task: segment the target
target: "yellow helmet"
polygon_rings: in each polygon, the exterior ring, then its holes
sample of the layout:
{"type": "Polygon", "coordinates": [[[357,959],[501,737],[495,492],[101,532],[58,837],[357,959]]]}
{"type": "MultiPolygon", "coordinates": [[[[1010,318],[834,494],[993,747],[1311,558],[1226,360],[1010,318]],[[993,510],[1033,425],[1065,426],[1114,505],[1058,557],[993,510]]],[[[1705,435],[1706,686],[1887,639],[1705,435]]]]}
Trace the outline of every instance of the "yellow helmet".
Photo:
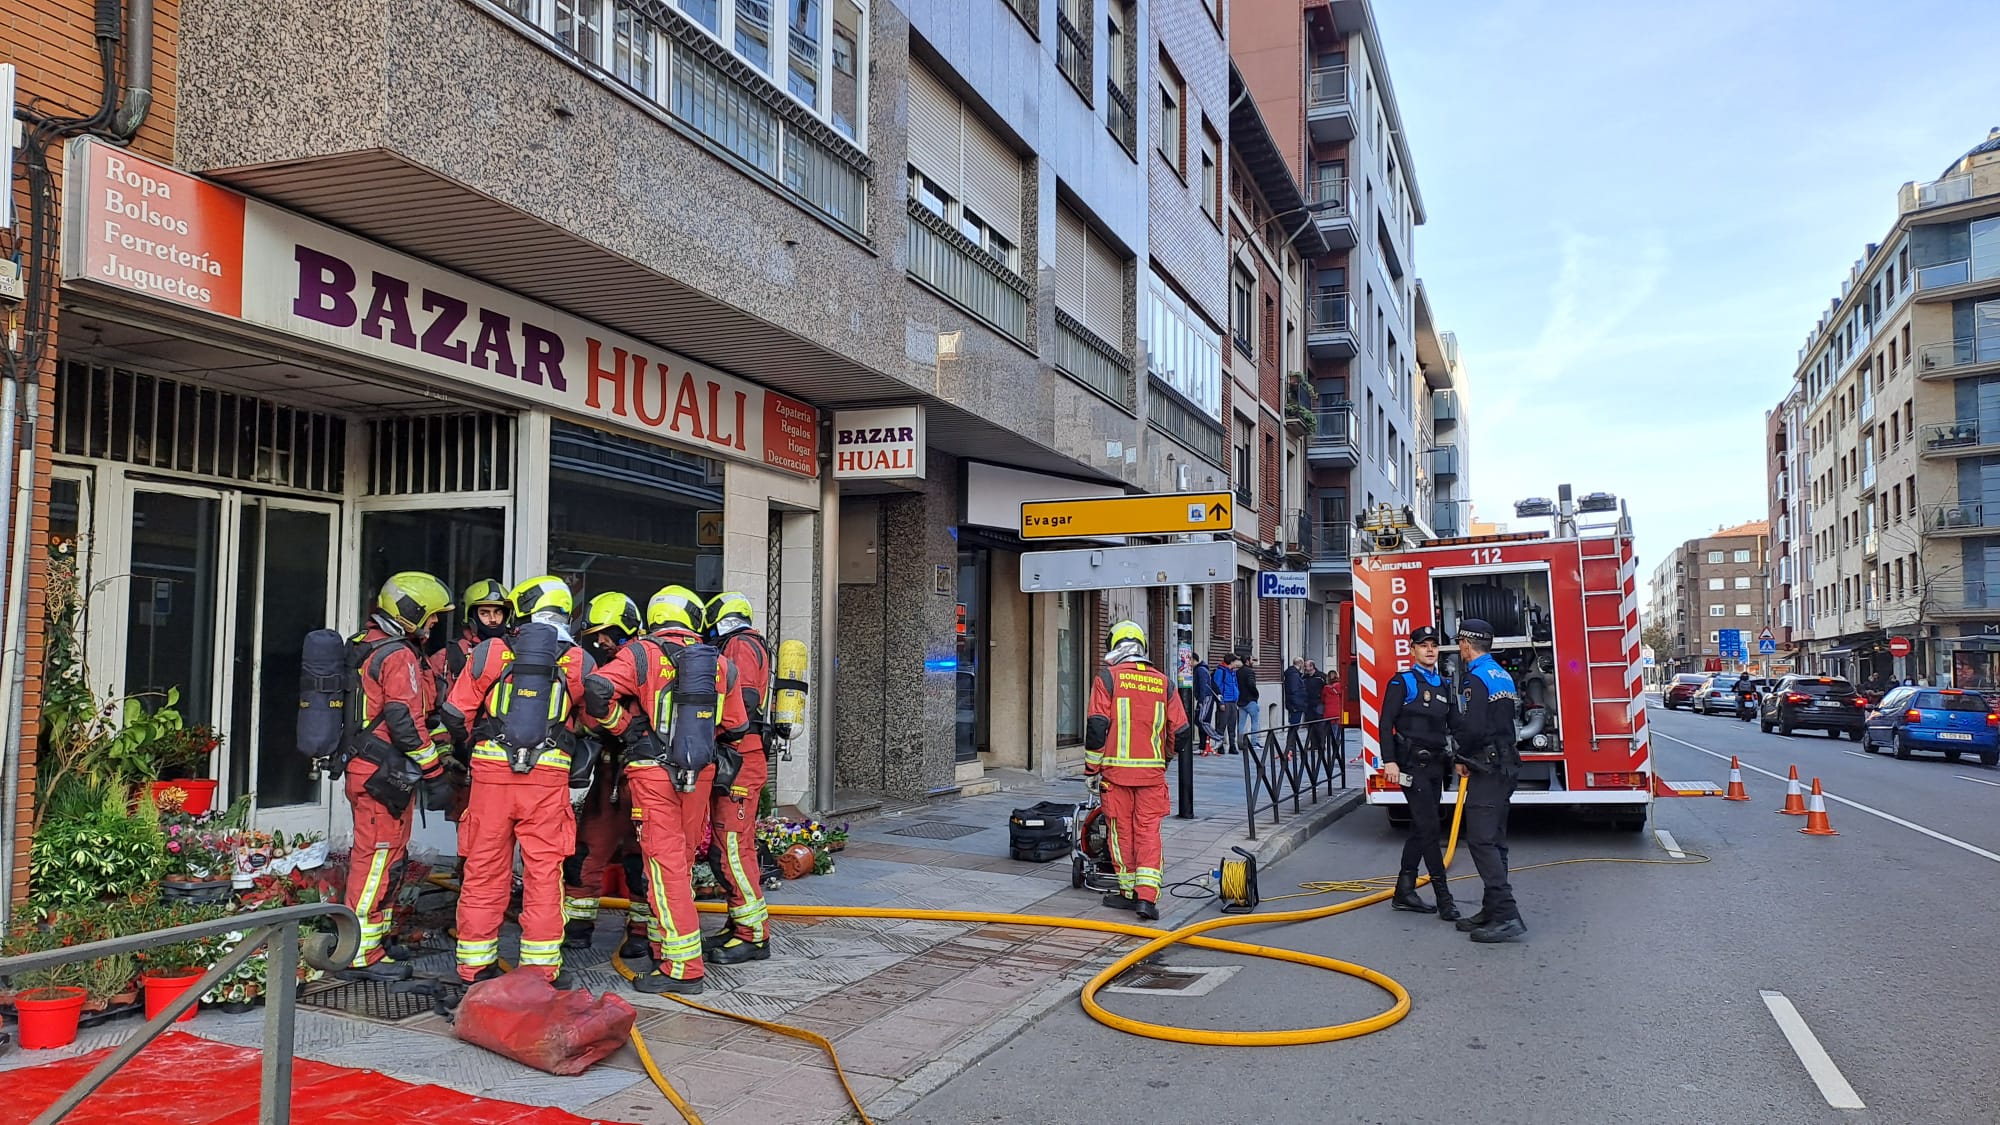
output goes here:
{"type": "Polygon", "coordinates": [[[602,632],[609,633],[622,642],[641,631],[642,621],[638,606],[629,596],[618,592],[607,592],[593,597],[587,604],[582,622],[578,631],[578,637],[587,637],[602,632]]]}
{"type": "Polygon", "coordinates": [[[736,591],[726,591],[710,598],[706,608],[706,627],[710,633],[715,633],[725,618],[741,618],[741,624],[733,628],[749,627],[753,622],[753,608],[746,595],[736,591]]]}
{"type": "Polygon", "coordinates": [[[557,612],[567,617],[574,613],[573,596],[567,584],[556,576],[544,575],[519,584],[509,593],[509,601],[516,617],[525,621],[538,612],[557,612]]]}
{"type": "Polygon", "coordinates": [[[1124,642],[1131,642],[1141,649],[1145,648],[1147,643],[1144,628],[1130,620],[1122,620],[1112,626],[1107,639],[1107,648],[1115,648],[1124,642]]]}
{"type": "Polygon", "coordinates": [[[468,610],[483,606],[498,606],[504,609],[509,607],[509,596],[507,590],[498,579],[482,579],[469,584],[464,591],[461,604],[468,610]]]}
{"type": "Polygon", "coordinates": [[[674,626],[694,632],[700,632],[704,615],[703,603],[697,594],[683,586],[671,585],[662,588],[652,596],[647,606],[646,623],[655,628],[674,626]]]}
{"type": "Polygon", "coordinates": [[[423,572],[407,571],[390,575],[379,591],[376,605],[379,612],[407,632],[420,632],[430,619],[453,608],[448,590],[435,576],[423,572]]]}

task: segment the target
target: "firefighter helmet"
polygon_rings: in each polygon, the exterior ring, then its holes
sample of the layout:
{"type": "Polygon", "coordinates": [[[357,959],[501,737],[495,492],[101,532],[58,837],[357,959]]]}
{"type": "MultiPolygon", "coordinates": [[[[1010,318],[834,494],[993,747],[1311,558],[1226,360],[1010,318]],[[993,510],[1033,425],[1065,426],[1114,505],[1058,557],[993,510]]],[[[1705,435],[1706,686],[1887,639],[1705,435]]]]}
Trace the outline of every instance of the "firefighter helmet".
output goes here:
{"type": "Polygon", "coordinates": [[[741,620],[730,626],[730,631],[751,626],[753,622],[753,608],[747,596],[737,591],[726,591],[709,600],[706,609],[706,623],[709,633],[719,633],[723,622],[732,618],[741,620]]]}
{"type": "Polygon", "coordinates": [[[607,592],[593,597],[587,605],[578,633],[579,637],[588,637],[598,633],[606,633],[621,642],[637,634],[642,629],[642,620],[639,608],[630,596],[617,592],[607,592]]]}
{"type": "Polygon", "coordinates": [[[506,588],[498,579],[481,579],[466,586],[461,603],[468,611],[483,606],[497,606],[505,609],[509,607],[509,596],[506,588]]]}
{"type": "Polygon", "coordinates": [[[574,611],[574,601],[569,586],[562,580],[554,576],[545,575],[521,583],[510,592],[509,599],[515,616],[524,621],[541,612],[556,612],[568,618],[574,611]]]}
{"type": "Polygon", "coordinates": [[[682,586],[670,585],[657,591],[649,601],[646,613],[646,623],[655,628],[676,627],[693,632],[700,632],[705,613],[702,601],[694,592],[682,586]]]}
{"type": "Polygon", "coordinates": [[[393,574],[385,581],[378,594],[377,609],[385,617],[407,632],[415,633],[424,630],[432,618],[453,608],[448,589],[435,577],[425,572],[407,571],[393,574]]]}
{"type": "Polygon", "coordinates": [[[1122,620],[1112,626],[1107,638],[1107,648],[1115,648],[1126,642],[1130,642],[1142,649],[1146,646],[1146,636],[1142,627],[1131,620],[1122,620]]]}

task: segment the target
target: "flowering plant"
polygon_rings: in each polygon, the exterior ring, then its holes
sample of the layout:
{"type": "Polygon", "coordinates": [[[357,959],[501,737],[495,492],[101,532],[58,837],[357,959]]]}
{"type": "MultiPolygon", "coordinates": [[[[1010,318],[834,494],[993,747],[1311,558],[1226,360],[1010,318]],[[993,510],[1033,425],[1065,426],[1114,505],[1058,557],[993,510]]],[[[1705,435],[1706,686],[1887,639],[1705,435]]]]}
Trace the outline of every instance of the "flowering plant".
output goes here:
{"type": "Polygon", "coordinates": [[[179,822],[165,824],[163,830],[168,861],[168,878],[177,875],[204,881],[229,877],[235,863],[235,845],[228,833],[179,822]]]}

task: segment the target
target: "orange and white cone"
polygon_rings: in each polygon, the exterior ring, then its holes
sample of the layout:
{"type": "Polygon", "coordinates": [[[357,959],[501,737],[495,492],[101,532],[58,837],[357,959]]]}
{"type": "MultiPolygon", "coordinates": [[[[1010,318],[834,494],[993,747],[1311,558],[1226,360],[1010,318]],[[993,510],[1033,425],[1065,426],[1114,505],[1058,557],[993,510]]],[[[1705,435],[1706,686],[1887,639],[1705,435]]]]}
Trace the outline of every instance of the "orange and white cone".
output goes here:
{"type": "Polygon", "coordinates": [[[1799,830],[1803,834],[1819,836],[1830,836],[1839,835],[1830,826],[1821,789],[1820,779],[1814,777],[1813,782],[1806,826],[1799,830]]]}
{"type": "Polygon", "coordinates": [[[1745,788],[1740,770],[1740,764],[1736,756],[1731,757],[1731,767],[1725,799],[1732,801],[1749,801],[1750,799],[1745,788]]]}
{"type": "Polygon", "coordinates": [[[1808,811],[1805,805],[1797,769],[1794,765],[1790,767],[1787,791],[1784,806],[1778,811],[1787,815],[1806,815],[1808,811]]]}

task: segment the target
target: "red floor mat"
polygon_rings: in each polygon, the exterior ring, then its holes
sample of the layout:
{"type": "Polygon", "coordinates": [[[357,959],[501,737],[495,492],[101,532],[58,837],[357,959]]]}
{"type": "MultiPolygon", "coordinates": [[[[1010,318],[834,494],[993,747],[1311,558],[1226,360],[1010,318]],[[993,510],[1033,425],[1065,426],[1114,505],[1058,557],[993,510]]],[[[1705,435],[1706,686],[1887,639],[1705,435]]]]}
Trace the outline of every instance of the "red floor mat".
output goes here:
{"type": "MultiPolygon", "coordinates": [[[[65,1120],[73,1125],[256,1125],[261,1076],[261,1052],[170,1031],[151,1044],[65,1120]]],[[[376,1073],[299,1059],[295,1061],[292,1120],[300,1125],[382,1125],[389,1122],[449,1122],[453,1125],[606,1125],[559,1110],[481,1098],[433,1085],[413,1085],[376,1073]]],[[[111,1050],[11,1071],[0,1076],[6,1090],[0,1125],[25,1125],[51,1105],[111,1050]]]]}

